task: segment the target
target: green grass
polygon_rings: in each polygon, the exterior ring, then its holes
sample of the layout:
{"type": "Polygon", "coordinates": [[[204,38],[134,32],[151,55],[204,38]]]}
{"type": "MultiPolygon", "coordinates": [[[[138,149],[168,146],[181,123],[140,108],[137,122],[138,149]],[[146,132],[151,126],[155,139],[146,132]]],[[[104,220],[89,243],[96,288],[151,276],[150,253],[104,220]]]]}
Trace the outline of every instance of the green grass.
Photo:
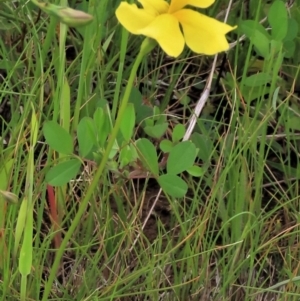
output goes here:
{"type": "MultiPolygon", "coordinates": [[[[163,300],[254,300],[299,300],[299,293],[299,192],[300,116],[299,95],[299,32],[295,38],[295,52],[289,57],[284,57],[285,48],[266,58],[258,55],[255,42],[247,36],[228,52],[227,57],[219,54],[216,71],[212,69],[213,57],[192,54],[187,48],[178,59],[169,59],[158,46],[142,60],[129,99],[135,110],[135,124],[129,140],[125,141],[115,126],[133,66],[143,39],[128,33],[119,25],[114,14],[120,1],[69,1],[70,7],[80,9],[93,15],[95,20],[84,28],[72,29],[41,12],[32,3],[2,1],[0,15],[0,268],[0,300],[163,300]],[[129,153],[140,152],[135,143],[141,137],[150,140],[157,150],[161,174],[166,172],[160,143],[163,138],[171,140],[177,124],[187,126],[196,103],[204,89],[209,73],[213,72],[211,92],[191,137],[198,150],[195,164],[203,169],[201,177],[191,177],[187,171],[179,175],[188,184],[188,192],[181,199],[161,193],[147,223],[145,219],[160,189],[155,178],[145,176],[148,171],[142,156],[126,165],[121,159],[123,149],[131,146],[129,153]],[[84,163],[74,179],[56,187],[49,186],[47,180],[50,169],[62,162],[67,162],[71,158],[78,158],[84,163]],[[56,151],[45,139],[45,123],[56,120],[72,139],[73,147],[72,154],[56,151]],[[99,113],[97,126],[101,129],[93,156],[80,156],[80,139],[91,136],[88,127],[79,132],[82,120],[93,120],[95,111],[99,113]],[[159,139],[151,135],[151,126],[157,125],[156,132],[167,122],[167,129],[159,139]],[[250,77],[257,74],[268,74],[268,80],[254,85],[250,77]],[[116,151],[113,157],[107,140],[116,151]],[[51,192],[56,201],[51,205],[51,192]]],[[[270,5],[261,0],[253,0],[248,7],[236,0],[230,10],[228,24],[238,24],[247,19],[262,21],[267,16],[270,5]]],[[[218,1],[205,12],[222,20],[229,1],[218,1]]],[[[300,29],[300,7],[296,2],[287,10],[300,29]]],[[[240,25],[228,38],[233,43],[245,33],[240,25]]],[[[58,137],[57,145],[63,147],[66,142],[58,137]]],[[[121,123],[122,135],[128,123],[121,123]]],[[[268,24],[265,20],[261,25],[267,29],[268,24]]]]}

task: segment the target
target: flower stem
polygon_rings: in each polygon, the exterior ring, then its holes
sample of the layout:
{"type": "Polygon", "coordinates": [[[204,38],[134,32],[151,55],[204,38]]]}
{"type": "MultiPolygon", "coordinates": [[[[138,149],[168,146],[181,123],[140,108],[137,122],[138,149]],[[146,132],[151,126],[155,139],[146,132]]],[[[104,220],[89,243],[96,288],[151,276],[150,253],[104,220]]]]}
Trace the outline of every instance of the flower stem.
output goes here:
{"type": "Polygon", "coordinates": [[[86,208],[92,196],[94,191],[99,184],[99,180],[102,174],[108,159],[115,140],[119,131],[122,119],[129,100],[130,95],[136,75],[139,66],[144,56],[152,50],[156,46],[156,42],[152,39],[146,38],[143,42],[141,46],[140,51],[135,61],[130,74],[122,101],[121,102],[116,121],[108,142],[107,146],[100,164],[88,189],[85,196],[81,202],[76,215],[73,221],[62,242],[60,247],[57,251],[56,255],[44,292],[42,301],[48,300],[48,297],[62,257],[68,242],[71,238],[73,233],[78,226],[80,222],[82,216],[86,210],[86,208]]]}

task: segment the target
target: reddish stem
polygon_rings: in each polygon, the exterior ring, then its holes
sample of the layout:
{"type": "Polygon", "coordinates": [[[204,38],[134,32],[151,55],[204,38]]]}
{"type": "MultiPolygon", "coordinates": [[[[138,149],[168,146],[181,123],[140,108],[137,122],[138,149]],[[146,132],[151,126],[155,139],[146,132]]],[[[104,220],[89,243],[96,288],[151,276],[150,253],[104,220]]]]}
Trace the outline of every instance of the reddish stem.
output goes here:
{"type": "Polygon", "coordinates": [[[49,185],[47,185],[47,189],[48,199],[50,210],[50,216],[53,227],[53,230],[56,232],[54,237],[53,244],[54,242],[54,246],[57,250],[60,247],[61,243],[61,232],[59,231],[60,229],[58,218],[57,209],[57,204],[56,200],[53,186],[49,185]]]}

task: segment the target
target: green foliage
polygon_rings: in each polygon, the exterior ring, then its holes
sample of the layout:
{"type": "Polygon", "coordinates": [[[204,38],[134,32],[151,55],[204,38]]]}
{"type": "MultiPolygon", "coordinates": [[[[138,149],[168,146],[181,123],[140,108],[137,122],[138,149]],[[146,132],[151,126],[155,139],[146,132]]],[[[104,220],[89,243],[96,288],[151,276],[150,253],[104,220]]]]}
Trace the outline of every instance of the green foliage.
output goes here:
{"type": "Polygon", "coordinates": [[[153,110],[153,116],[149,117],[150,118],[145,119],[143,128],[146,134],[151,137],[157,139],[159,139],[164,135],[168,128],[168,124],[166,115],[162,115],[158,107],[154,107],[153,110]]]}
{"type": "Polygon", "coordinates": [[[257,21],[251,20],[242,21],[240,25],[240,29],[249,39],[253,45],[258,55],[262,56],[264,60],[259,67],[256,63],[255,69],[258,69],[258,73],[250,75],[242,81],[244,86],[242,88],[243,94],[246,95],[246,99],[249,103],[263,93],[268,94],[274,93],[277,87],[282,85],[282,79],[277,75],[282,67],[283,60],[294,55],[296,37],[299,25],[294,18],[289,17],[284,2],[279,0],[275,0],[268,9],[267,19],[271,29],[270,31],[264,26],[257,21]]]}
{"type": "MultiPolygon", "coordinates": [[[[42,11],[31,2],[1,1],[0,18],[0,294],[1,300],[167,300],[203,300],[209,296],[215,300],[241,299],[252,301],[259,299],[298,300],[300,295],[296,274],[299,249],[296,244],[299,234],[299,130],[299,72],[299,36],[300,10],[297,1],[289,8],[290,2],[253,0],[243,4],[234,2],[229,14],[229,24],[239,24],[239,33],[246,36],[229,50],[224,60],[218,55],[217,68],[213,73],[210,95],[189,140],[183,141],[186,129],[213,65],[213,58],[186,52],[177,61],[165,56],[158,47],[147,56],[138,55],[142,38],[129,34],[119,26],[114,12],[120,1],[60,1],[47,7],[60,10],[48,13],[46,3],[40,2],[42,11]],[[92,22],[83,27],[68,28],[67,6],[93,16],[92,22]]],[[[207,10],[208,16],[224,18],[228,2],[221,0],[207,10]]],[[[235,31],[228,34],[228,40],[234,43],[238,38],[235,31]]]]}
{"type": "Polygon", "coordinates": [[[60,125],[53,121],[49,121],[44,124],[43,131],[46,140],[49,145],[56,151],[63,154],[71,154],[73,151],[73,143],[71,135],[63,128],[60,125]]]}
{"type": "Polygon", "coordinates": [[[268,20],[270,25],[272,29],[271,34],[272,39],[276,40],[281,41],[286,37],[288,29],[288,16],[285,4],[284,2],[280,0],[275,0],[272,4],[269,10],[268,15],[268,20]]]}
{"type": "Polygon", "coordinates": [[[156,176],[159,174],[158,159],[156,149],[154,145],[147,139],[143,138],[144,139],[140,139],[136,142],[136,146],[137,148],[139,157],[148,170],[154,175],[156,176]]]}
{"type": "Polygon", "coordinates": [[[271,81],[272,77],[267,73],[262,72],[250,76],[246,78],[244,82],[245,86],[252,87],[256,87],[263,86],[267,84],[271,81]]]}
{"type": "Polygon", "coordinates": [[[284,2],[280,0],[275,0],[272,4],[269,9],[268,16],[268,21],[271,27],[271,33],[270,35],[263,25],[254,20],[250,20],[242,21],[240,26],[242,31],[248,36],[250,40],[253,44],[260,55],[264,57],[264,59],[270,59],[274,54],[274,49],[276,53],[282,47],[284,50],[284,57],[291,57],[295,49],[295,45],[294,41],[297,35],[299,28],[299,24],[292,18],[288,18],[287,11],[284,2]],[[271,44],[275,41],[279,42],[279,47],[274,48],[271,44]]]}
{"type": "Polygon", "coordinates": [[[186,128],[185,130],[185,128],[183,124],[177,124],[174,128],[172,134],[172,142],[175,143],[179,142],[184,136],[186,128]]]}
{"type": "Polygon", "coordinates": [[[88,157],[88,156],[93,148],[96,144],[97,143],[96,134],[95,123],[93,119],[88,117],[83,117],[80,121],[78,125],[77,132],[79,151],[79,153],[81,157],[88,157]]]}
{"type": "Polygon", "coordinates": [[[46,182],[53,186],[61,186],[66,184],[77,176],[81,166],[81,162],[77,159],[69,159],[69,160],[62,162],[61,162],[50,169],[46,176],[46,182]]]}
{"type": "Polygon", "coordinates": [[[120,130],[126,142],[128,143],[130,140],[132,138],[135,125],[135,114],[134,107],[132,104],[128,104],[127,108],[125,110],[121,123],[120,130]]]}
{"type": "Polygon", "coordinates": [[[198,133],[193,133],[192,137],[191,138],[192,140],[195,144],[198,150],[198,155],[197,153],[198,158],[204,162],[209,162],[209,160],[210,160],[214,150],[213,139],[207,135],[198,133]]]}
{"type": "Polygon", "coordinates": [[[158,182],[164,191],[172,196],[172,197],[176,198],[180,198],[184,196],[187,192],[188,186],[186,182],[176,175],[172,174],[164,174],[166,175],[162,175],[158,178],[158,182]]]}
{"type": "Polygon", "coordinates": [[[240,27],[241,29],[247,36],[256,48],[259,54],[265,58],[269,57],[270,51],[270,39],[271,39],[268,33],[263,26],[259,23],[253,20],[245,20],[247,21],[242,21],[240,27]]]}
{"type": "MultiPolygon", "coordinates": [[[[145,170],[149,171],[151,175],[155,177],[166,193],[174,197],[183,197],[187,192],[187,184],[176,175],[186,172],[197,177],[202,176],[203,173],[200,167],[194,165],[198,151],[193,143],[188,141],[180,142],[185,132],[184,126],[180,124],[176,125],[172,133],[172,142],[164,139],[161,143],[162,150],[168,157],[166,167],[166,174],[160,175],[160,170],[156,147],[150,140],[145,138],[139,139],[134,143],[129,142],[133,139],[133,132],[135,124],[135,112],[133,104],[129,104],[124,112],[123,118],[120,125],[120,131],[123,137],[121,148],[116,141],[111,151],[107,164],[107,168],[113,172],[117,172],[123,169],[127,166],[135,166],[137,158],[142,162],[145,170]]],[[[53,121],[44,124],[43,130],[46,141],[52,149],[62,154],[72,155],[69,157],[63,157],[63,160],[49,170],[46,175],[46,182],[53,186],[61,186],[66,184],[71,180],[77,177],[81,166],[81,162],[76,156],[73,149],[73,143],[71,135],[59,125],[53,121]]],[[[77,134],[79,154],[82,160],[91,159],[98,161],[102,159],[102,150],[105,146],[105,140],[109,134],[108,116],[102,108],[98,108],[94,114],[94,118],[86,117],[82,118],[78,125],[77,134]]],[[[156,134],[150,136],[156,138],[161,137],[167,129],[168,125],[165,121],[165,116],[154,115],[154,117],[146,120],[145,132],[150,128],[149,124],[158,123],[152,127],[156,134]],[[159,126],[163,126],[163,132],[158,131],[159,126]]]]}
{"type": "Polygon", "coordinates": [[[167,162],[167,173],[170,174],[178,174],[192,167],[196,158],[197,152],[195,145],[191,142],[189,141],[186,141],[179,143],[172,148],[169,154],[167,162]]]}

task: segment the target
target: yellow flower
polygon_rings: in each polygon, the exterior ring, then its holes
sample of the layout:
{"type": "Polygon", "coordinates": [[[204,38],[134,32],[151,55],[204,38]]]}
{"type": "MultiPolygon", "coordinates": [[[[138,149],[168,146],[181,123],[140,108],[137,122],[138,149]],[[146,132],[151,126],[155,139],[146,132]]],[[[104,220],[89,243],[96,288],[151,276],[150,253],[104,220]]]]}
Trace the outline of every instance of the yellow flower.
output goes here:
{"type": "Polygon", "coordinates": [[[141,34],[156,40],[164,51],[170,56],[176,57],[180,55],[184,48],[185,42],[191,50],[197,53],[212,55],[228,49],[229,45],[226,39],[225,34],[236,28],[204,15],[198,12],[184,7],[190,5],[199,8],[206,8],[213,4],[216,0],[171,0],[170,4],[163,0],[137,0],[144,8],[140,8],[135,4],[129,4],[125,2],[121,2],[120,6],[116,9],[116,15],[120,23],[130,32],[137,35],[141,34]]]}

